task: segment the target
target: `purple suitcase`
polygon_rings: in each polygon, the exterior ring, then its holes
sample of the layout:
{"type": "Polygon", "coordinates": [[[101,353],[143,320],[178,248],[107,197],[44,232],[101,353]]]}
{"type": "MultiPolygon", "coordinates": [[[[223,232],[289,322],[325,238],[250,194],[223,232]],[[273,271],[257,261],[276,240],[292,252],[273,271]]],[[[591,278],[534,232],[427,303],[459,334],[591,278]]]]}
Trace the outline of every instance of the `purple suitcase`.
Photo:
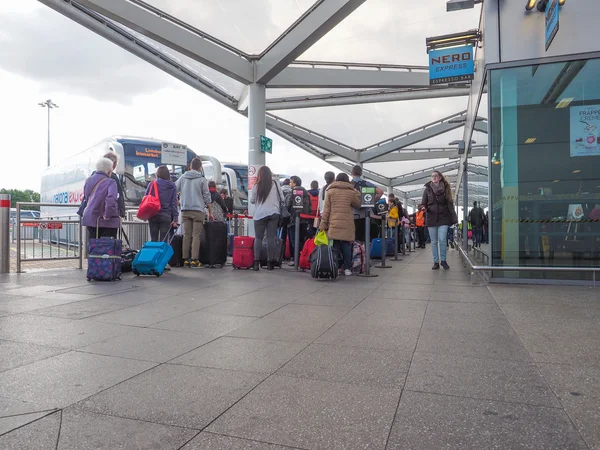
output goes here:
{"type": "Polygon", "coordinates": [[[121,267],[122,241],[117,239],[107,238],[98,238],[96,239],[91,239],[88,248],[88,259],[87,280],[106,281],[111,281],[120,280],[122,272],[121,267]]]}

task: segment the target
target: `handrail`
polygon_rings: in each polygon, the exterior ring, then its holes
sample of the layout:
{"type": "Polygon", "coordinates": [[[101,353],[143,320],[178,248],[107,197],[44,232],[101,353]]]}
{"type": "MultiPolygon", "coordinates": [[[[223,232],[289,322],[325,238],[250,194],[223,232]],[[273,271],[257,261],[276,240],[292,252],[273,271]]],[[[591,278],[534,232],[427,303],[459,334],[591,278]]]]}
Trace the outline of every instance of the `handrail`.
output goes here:
{"type": "Polygon", "coordinates": [[[523,272],[527,271],[540,272],[591,272],[593,275],[593,286],[596,287],[596,272],[600,272],[600,267],[596,268],[592,267],[565,267],[549,266],[547,267],[539,266],[482,266],[474,265],[468,255],[460,246],[457,247],[463,259],[469,266],[471,271],[475,272],[490,271],[512,271],[523,272]]]}

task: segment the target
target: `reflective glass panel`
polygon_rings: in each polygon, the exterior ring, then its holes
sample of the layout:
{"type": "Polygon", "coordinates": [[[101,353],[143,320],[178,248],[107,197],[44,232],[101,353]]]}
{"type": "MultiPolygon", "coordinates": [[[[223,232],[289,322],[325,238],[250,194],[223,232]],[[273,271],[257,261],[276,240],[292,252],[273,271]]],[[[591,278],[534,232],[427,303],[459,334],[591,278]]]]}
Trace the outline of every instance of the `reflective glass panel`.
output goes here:
{"type": "MultiPolygon", "coordinates": [[[[581,60],[569,62],[495,70],[491,72],[490,92],[491,98],[491,155],[492,259],[494,265],[514,266],[583,267],[598,267],[600,262],[600,84],[596,75],[600,67],[598,60],[581,60]]],[[[524,271],[520,272],[495,272],[493,277],[592,280],[591,272],[524,271]]]]}

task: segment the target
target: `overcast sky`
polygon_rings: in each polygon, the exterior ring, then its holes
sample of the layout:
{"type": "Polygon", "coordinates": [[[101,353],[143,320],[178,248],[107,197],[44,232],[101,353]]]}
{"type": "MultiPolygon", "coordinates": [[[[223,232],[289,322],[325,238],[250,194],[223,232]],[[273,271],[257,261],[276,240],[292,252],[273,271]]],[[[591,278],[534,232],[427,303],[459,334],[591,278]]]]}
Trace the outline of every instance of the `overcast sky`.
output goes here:
{"type": "MultiPolygon", "coordinates": [[[[150,137],[186,144],[198,153],[214,155],[223,161],[247,162],[248,125],[246,118],[216,102],[34,0],[0,1],[0,121],[2,125],[3,161],[0,171],[0,187],[39,189],[41,175],[46,165],[47,115],[38,103],[50,98],[60,107],[52,111],[52,160],[56,161],[87,148],[108,136],[120,134],[150,137]]],[[[368,0],[362,6],[303,55],[303,59],[426,65],[425,37],[477,28],[480,9],[446,14],[444,0],[431,0],[415,2],[391,0],[368,0]]],[[[201,29],[248,52],[259,52],[313,4],[311,0],[150,0],[152,4],[180,17],[201,29]]],[[[467,97],[458,98],[277,112],[281,116],[356,147],[368,145],[467,108],[467,97]]],[[[321,182],[323,173],[332,167],[281,139],[275,138],[273,155],[268,155],[267,162],[276,173],[299,174],[308,182],[315,177],[321,182]]],[[[434,165],[435,160],[388,165],[385,175],[393,176],[434,165]]],[[[457,135],[447,135],[419,145],[445,145],[457,135]]],[[[242,90],[234,82],[226,85],[237,96],[242,90]]]]}

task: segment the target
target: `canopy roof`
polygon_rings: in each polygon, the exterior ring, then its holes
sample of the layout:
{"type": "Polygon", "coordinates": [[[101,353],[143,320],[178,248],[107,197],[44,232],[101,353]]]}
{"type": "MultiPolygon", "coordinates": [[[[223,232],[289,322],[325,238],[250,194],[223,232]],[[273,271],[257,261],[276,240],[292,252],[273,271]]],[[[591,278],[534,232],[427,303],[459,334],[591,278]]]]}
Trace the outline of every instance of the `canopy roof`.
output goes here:
{"type": "MultiPolygon", "coordinates": [[[[478,28],[480,8],[450,14],[445,13],[445,3],[389,0],[158,0],[38,0],[43,3],[245,116],[248,106],[248,83],[264,83],[267,88],[267,129],[343,171],[360,161],[368,178],[382,185],[397,187],[400,193],[416,199],[420,188],[433,168],[441,168],[454,180],[458,169],[457,149],[448,142],[462,138],[469,85],[429,86],[425,37],[478,28]]],[[[472,154],[474,164],[482,166],[479,183],[487,183],[487,120],[481,116],[476,123],[472,154]]]]}

